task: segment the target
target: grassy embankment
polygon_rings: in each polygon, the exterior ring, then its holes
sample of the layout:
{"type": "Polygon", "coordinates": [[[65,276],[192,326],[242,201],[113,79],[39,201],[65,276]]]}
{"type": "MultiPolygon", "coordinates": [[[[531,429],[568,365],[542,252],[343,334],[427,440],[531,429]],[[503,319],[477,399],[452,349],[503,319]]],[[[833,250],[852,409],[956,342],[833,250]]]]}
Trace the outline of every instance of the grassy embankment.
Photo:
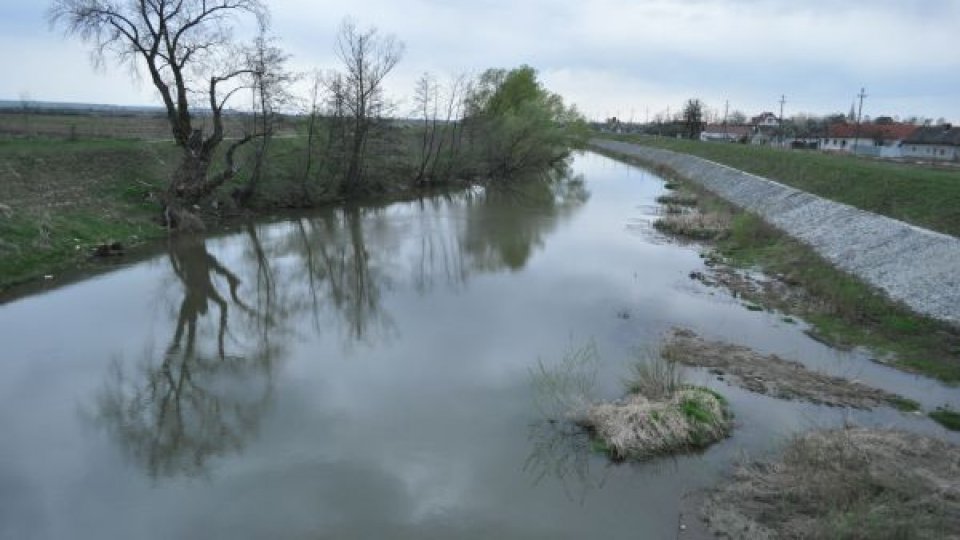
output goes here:
{"type": "Polygon", "coordinates": [[[90,260],[93,249],[102,243],[119,242],[128,247],[165,234],[163,229],[151,220],[157,215],[157,204],[147,198],[151,190],[161,187],[177,154],[172,145],[119,140],[60,141],[27,139],[0,140],[0,215],[0,291],[15,284],[82,265],[90,260]]]}
{"type": "MultiPolygon", "coordinates": [[[[696,217],[689,231],[669,231],[702,239],[712,236],[715,243],[715,257],[735,267],[759,267],[769,275],[779,276],[781,281],[798,286],[805,294],[782,296],[768,294],[748,299],[789,314],[802,317],[813,325],[818,338],[840,346],[865,346],[888,357],[890,363],[902,369],[927,374],[949,383],[960,383],[960,331],[944,323],[918,315],[852,276],[832,266],[808,247],[768,225],[755,215],[740,211],[712,194],[660,167],[656,171],[681,183],[683,191],[695,194],[706,227],[698,227],[696,217]]],[[[794,152],[745,146],[644,138],[636,141],[696,154],[878,213],[877,201],[899,201],[891,207],[910,214],[912,222],[946,231],[960,230],[960,216],[956,208],[946,208],[945,199],[960,197],[960,173],[806,152],[794,152]],[[914,186],[911,197],[899,195],[914,186]]]]}
{"type": "Polygon", "coordinates": [[[713,143],[642,136],[619,136],[618,139],[694,155],[775,180],[822,197],[951,235],[960,237],[960,170],[891,162],[811,151],[791,151],[763,146],[713,143]]]}
{"type": "MultiPolygon", "coordinates": [[[[127,249],[168,234],[159,221],[159,205],[154,195],[164,189],[181,153],[172,143],[126,139],[78,139],[9,138],[0,140],[0,290],[44,276],[90,265],[96,246],[117,242],[127,249]]],[[[304,142],[302,138],[276,139],[271,146],[259,197],[252,203],[263,209],[308,204],[303,197],[298,173],[304,142]]],[[[310,204],[329,202],[332,197],[314,188],[315,196],[310,204]]],[[[228,199],[233,185],[221,189],[221,199],[228,199]]]]}

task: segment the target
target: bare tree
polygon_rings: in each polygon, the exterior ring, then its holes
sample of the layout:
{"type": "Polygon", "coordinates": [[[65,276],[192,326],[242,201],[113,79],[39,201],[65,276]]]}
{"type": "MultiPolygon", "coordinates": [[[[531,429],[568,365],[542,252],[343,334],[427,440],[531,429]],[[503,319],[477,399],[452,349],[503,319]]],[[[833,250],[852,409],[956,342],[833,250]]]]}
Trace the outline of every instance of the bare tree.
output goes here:
{"type": "Polygon", "coordinates": [[[252,84],[251,88],[253,116],[253,127],[248,133],[260,138],[254,156],[253,168],[245,186],[237,190],[233,194],[238,203],[246,203],[255,193],[262,178],[266,154],[280,117],[279,111],[284,107],[290,106],[295,100],[289,88],[300,77],[285,66],[291,57],[276,45],[276,39],[267,35],[265,27],[261,27],[260,33],[246,50],[244,62],[252,74],[252,84]]]}
{"type": "Polygon", "coordinates": [[[422,137],[420,153],[420,162],[417,175],[414,181],[415,184],[422,185],[426,183],[426,177],[427,169],[431,162],[436,160],[436,156],[439,152],[436,147],[439,101],[439,85],[429,73],[425,73],[418,79],[415,90],[414,101],[416,108],[416,113],[422,122],[422,137]]]}
{"type": "Polygon", "coordinates": [[[365,154],[371,131],[382,117],[387,107],[382,85],[385,78],[394,68],[402,56],[404,45],[390,35],[380,34],[376,28],[361,30],[349,19],[342,23],[337,39],[336,54],[344,66],[339,88],[330,86],[330,90],[337,93],[336,99],[341,101],[350,119],[346,172],[342,180],[341,189],[357,191],[363,172],[365,154]]]}
{"type": "Polygon", "coordinates": [[[705,125],[704,119],[704,104],[698,99],[689,99],[684,106],[682,113],[682,118],[686,133],[687,138],[692,139],[697,139],[703,130],[705,125]]]}
{"type": "Polygon", "coordinates": [[[216,151],[225,138],[222,113],[229,99],[244,86],[240,81],[253,75],[248,66],[236,65],[235,45],[231,37],[232,26],[238,17],[250,16],[263,25],[268,15],[262,0],[54,0],[49,11],[50,23],[64,26],[66,31],[93,45],[94,58],[101,63],[108,57],[136,68],[145,68],[164,105],[175,143],[183,150],[181,161],[173,175],[163,201],[165,219],[170,226],[202,228],[202,222],[188,210],[235,176],[235,151],[254,137],[252,133],[231,144],[224,155],[225,162],[222,170],[212,174],[211,167],[216,151]],[[206,134],[198,128],[191,100],[192,96],[200,96],[210,110],[213,132],[206,134]]]}
{"type": "Polygon", "coordinates": [[[472,91],[472,87],[468,78],[462,74],[452,79],[449,86],[446,105],[446,120],[443,126],[437,151],[437,157],[434,161],[432,176],[436,176],[436,169],[445,145],[447,146],[446,166],[443,175],[445,180],[449,180],[462,145],[463,119],[466,109],[465,101],[472,91]]]}
{"type": "Polygon", "coordinates": [[[311,177],[314,155],[314,148],[317,132],[317,123],[320,112],[320,93],[322,82],[322,78],[320,72],[314,72],[312,75],[307,128],[307,136],[305,158],[303,173],[300,180],[301,194],[306,202],[310,200],[310,195],[307,185],[311,177]]]}

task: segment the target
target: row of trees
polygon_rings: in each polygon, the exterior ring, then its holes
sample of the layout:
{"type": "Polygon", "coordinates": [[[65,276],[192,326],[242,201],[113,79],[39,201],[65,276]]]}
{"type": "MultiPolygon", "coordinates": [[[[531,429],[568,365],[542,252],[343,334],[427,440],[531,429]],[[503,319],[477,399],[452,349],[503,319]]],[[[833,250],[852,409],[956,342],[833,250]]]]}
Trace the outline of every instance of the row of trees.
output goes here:
{"type": "Polygon", "coordinates": [[[268,162],[277,125],[286,110],[306,109],[301,159],[294,175],[287,171],[286,198],[301,201],[355,196],[382,190],[390,182],[422,186],[459,179],[502,179],[549,166],[564,158],[586,136],[585,124],[577,111],[543,88],[534,69],[490,70],[476,78],[458,77],[445,86],[426,73],[417,84],[415,102],[417,122],[405,126],[388,118],[396,109],[384,92],[384,81],[402,58],[404,47],[396,38],[346,21],[335,40],[340,69],[314,75],[309,99],[303,101],[290,90],[301,76],[288,69],[289,58],[269,31],[269,13],[262,0],[54,0],[50,12],[51,22],[92,45],[98,62],[112,60],[146,72],[163,103],[175,143],[182,156],[161,199],[166,224],[172,227],[203,228],[195,210],[230,185],[234,202],[244,206],[256,198],[265,176],[275,175],[268,162]],[[224,131],[223,113],[245,94],[251,96],[252,121],[245,135],[228,141],[224,131]],[[234,29],[245,20],[260,30],[251,44],[242,44],[233,38],[234,29]],[[239,173],[244,162],[249,170],[239,173]]]}

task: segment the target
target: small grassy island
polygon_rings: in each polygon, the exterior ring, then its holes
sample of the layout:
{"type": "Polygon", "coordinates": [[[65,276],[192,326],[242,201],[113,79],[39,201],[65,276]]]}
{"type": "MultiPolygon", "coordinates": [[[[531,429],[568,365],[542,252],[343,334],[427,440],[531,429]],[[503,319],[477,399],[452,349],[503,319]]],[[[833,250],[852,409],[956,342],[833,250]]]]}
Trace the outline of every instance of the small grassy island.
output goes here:
{"type": "Polygon", "coordinates": [[[733,417],[724,398],[711,390],[701,387],[685,386],[665,395],[649,398],[640,393],[632,393],[621,401],[596,405],[590,408],[581,424],[591,431],[595,441],[595,448],[601,449],[616,460],[649,458],[654,456],[701,449],[727,437],[732,430],[733,417]]]}

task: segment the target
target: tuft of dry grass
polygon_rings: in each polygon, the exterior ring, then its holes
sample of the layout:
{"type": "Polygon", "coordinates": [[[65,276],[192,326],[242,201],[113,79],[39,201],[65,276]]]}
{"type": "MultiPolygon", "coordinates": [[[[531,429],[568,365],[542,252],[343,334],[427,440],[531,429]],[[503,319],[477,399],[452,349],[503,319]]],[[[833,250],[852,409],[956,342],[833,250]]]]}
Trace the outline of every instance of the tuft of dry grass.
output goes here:
{"type": "Polygon", "coordinates": [[[693,211],[684,213],[668,214],[654,222],[654,228],[663,233],[684,237],[696,240],[711,240],[723,238],[729,234],[731,226],[731,217],[728,213],[716,212],[705,212],[693,211]]]}
{"type": "Polygon", "coordinates": [[[960,446],[936,439],[902,431],[859,428],[845,428],[811,432],[791,439],[778,462],[751,462],[739,467],[731,481],[708,496],[703,509],[704,518],[715,534],[727,538],[851,538],[875,539],[896,538],[960,538],[960,446]]]}
{"type": "Polygon", "coordinates": [[[602,444],[604,449],[615,459],[642,459],[673,452],[700,449],[727,436],[732,428],[732,417],[724,400],[716,394],[702,388],[686,387],[673,393],[665,399],[649,399],[641,394],[632,394],[621,402],[600,404],[589,409],[583,423],[602,444]]]}
{"type": "Polygon", "coordinates": [[[667,360],[659,350],[650,352],[639,350],[636,353],[636,360],[631,366],[631,375],[626,384],[628,391],[632,394],[640,394],[649,399],[659,400],[668,398],[684,387],[684,380],[685,376],[683,367],[680,363],[667,360]]]}
{"type": "Polygon", "coordinates": [[[688,207],[692,207],[698,205],[698,197],[694,194],[684,191],[674,191],[674,192],[663,195],[656,199],[657,202],[664,205],[671,205],[688,207]]]}

